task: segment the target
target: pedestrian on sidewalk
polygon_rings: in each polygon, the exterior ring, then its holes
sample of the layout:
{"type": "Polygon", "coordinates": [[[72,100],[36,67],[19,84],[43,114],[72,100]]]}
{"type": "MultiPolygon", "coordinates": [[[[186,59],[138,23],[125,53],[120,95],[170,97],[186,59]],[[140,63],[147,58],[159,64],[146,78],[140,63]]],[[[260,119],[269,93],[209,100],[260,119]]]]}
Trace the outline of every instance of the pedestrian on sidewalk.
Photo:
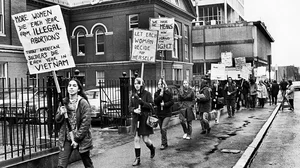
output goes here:
{"type": "Polygon", "coordinates": [[[211,111],[211,92],[209,86],[208,88],[208,84],[207,80],[203,79],[201,83],[200,89],[199,91],[196,95],[198,106],[199,110],[198,108],[200,118],[200,122],[202,129],[201,135],[202,134],[209,134],[211,129],[209,124],[209,120],[208,116],[210,111],[211,111]]]}
{"type": "Polygon", "coordinates": [[[271,90],[272,100],[272,104],[276,105],[277,103],[277,99],[279,91],[279,85],[276,80],[273,80],[273,82],[271,86],[271,90]]]}
{"type": "Polygon", "coordinates": [[[161,135],[161,145],[160,149],[163,150],[168,147],[167,134],[167,128],[172,114],[171,111],[171,106],[174,104],[173,95],[168,88],[166,83],[164,79],[162,77],[158,82],[158,90],[155,92],[154,97],[154,102],[157,107],[156,111],[157,111],[156,115],[158,116],[160,129],[161,135]]]}
{"type": "Polygon", "coordinates": [[[245,79],[243,79],[242,92],[242,98],[243,96],[242,100],[242,104],[245,108],[249,108],[250,106],[250,99],[249,101],[250,95],[249,96],[250,92],[250,86],[249,82],[245,79]]]}
{"type": "Polygon", "coordinates": [[[147,125],[146,122],[148,117],[151,112],[152,104],[154,104],[153,99],[150,92],[146,91],[144,88],[144,83],[143,79],[137,77],[134,81],[134,89],[130,98],[129,107],[129,111],[132,115],[132,117],[131,128],[132,128],[131,132],[135,135],[134,140],[135,155],[136,157],[132,165],[135,166],[140,165],[141,143],[140,145],[141,138],[143,141],[150,150],[150,158],[153,158],[155,155],[155,147],[154,147],[152,142],[149,137],[150,135],[154,133],[153,128],[147,125]]]}
{"type": "Polygon", "coordinates": [[[226,98],[228,117],[229,118],[233,117],[235,114],[235,106],[236,96],[237,88],[235,83],[233,82],[231,77],[228,77],[227,84],[225,86],[224,91],[226,94],[226,98]]]}
{"type": "Polygon", "coordinates": [[[286,98],[288,99],[290,106],[290,110],[294,111],[294,92],[295,90],[293,85],[292,80],[288,80],[288,84],[286,94],[286,98]]]}
{"type": "Polygon", "coordinates": [[[250,79],[250,108],[253,109],[255,108],[257,99],[256,100],[257,94],[257,85],[255,81],[255,78],[253,77],[251,78],[250,79]]]}
{"type": "Polygon", "coordinates": [[[265,103],[266,99],[268,96],[268,92],[266,87],[262,80],[260,80],[257,88],[257,93],[258,91],[257,97],[259,101],[259,106],[262,108],[264,108],[265,103]]]}
{"type": "Polygon", "coordinates": [[[183,138],[188,140],[191,139],[192,129],[192,120],[196,119],[195,118],[195,116],[192,109],[193,109],[194,104],[195,96],[193,89],[189,86],[189,82],[186,80],[184,80],[182,89],[179,94],[178,98],[182,105],[179,116],[183,130],[184,133],[183,138]]]}
{"type": "Polygon", "coordinates": [[[85,168],[93,168],[93,163],[90,157],[90,151],[93,147],[92,143],[91,124],[91,108],[86,95],[83,90],[82,85],[79,80],[75,79],[71,79],[68,84],[67,90],[68,92],[67,97],[63,99],[64,104],[59,107],[55,117],[56,123],[62,123],[59,133],[59,138],[58,144],[60,151],[58,158],[58,168],[66,168],[68,164],[70,155],[74,150],[78,150],[85,168]],[[71,131],[67,126],[67,118],[71,126],[71,131]],[[69,116],[67,117],[66,119],[65,115],[69,116]]]}

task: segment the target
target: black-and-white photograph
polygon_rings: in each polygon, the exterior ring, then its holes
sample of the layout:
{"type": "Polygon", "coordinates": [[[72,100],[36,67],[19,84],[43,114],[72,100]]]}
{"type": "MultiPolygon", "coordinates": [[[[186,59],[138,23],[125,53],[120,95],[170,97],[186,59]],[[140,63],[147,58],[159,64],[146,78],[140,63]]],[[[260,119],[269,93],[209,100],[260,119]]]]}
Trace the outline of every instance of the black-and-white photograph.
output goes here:
{"type": "Polygon", "coordinates": [[[283,1],[261,0],[0,0],[0,168],[127,168],[132,167],[157,168],[300,168],[300,123],[300,108],[297,104],[300,99],[300,65],[297,37],[300,37],[297,20],[298,12],[296,0],[283,1]]]}

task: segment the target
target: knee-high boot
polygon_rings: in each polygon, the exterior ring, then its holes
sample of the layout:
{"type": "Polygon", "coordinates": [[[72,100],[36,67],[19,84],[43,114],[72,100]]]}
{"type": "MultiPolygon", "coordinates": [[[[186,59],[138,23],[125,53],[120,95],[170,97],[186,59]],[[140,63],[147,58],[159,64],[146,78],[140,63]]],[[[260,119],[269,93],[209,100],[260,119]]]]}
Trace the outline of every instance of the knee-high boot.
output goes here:
{"type": "Polygon", "coordinates": [[[136,157],[134,162],[133,162],[132,166],[135,166],[140,165],[140,158],[141,148],[135,148],[135,153],[136,157]]]}
{"type": "Polygon", "coordinates": [[[146,146],[150,149],[151,155],[150,153],[150,158],[154,158],[155,154],[155,146],[154,148],[153,144],[148,145],[150,144],[146,144],[146,146]]]}

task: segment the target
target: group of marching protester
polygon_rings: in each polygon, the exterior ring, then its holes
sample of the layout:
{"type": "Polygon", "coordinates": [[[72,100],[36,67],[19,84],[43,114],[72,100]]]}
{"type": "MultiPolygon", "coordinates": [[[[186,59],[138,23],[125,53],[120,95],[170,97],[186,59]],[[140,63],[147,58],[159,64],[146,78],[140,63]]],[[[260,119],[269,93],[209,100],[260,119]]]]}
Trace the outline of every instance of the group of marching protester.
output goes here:
{"type": "MultiPolygon", "coordinates": [[[[225,81],[213,81],[206,77],[201,79],[199,87],[191,86],[188,80],[184,80],[178,95],[178,100],[180,104],[179,117],[183,131],[183,139],[190,140],[192,135],[192,120],[199,119],[202,130],[201,134],[209,134],[211,129],[210,122],[212,120],[219,124],[220,112],[226,104],[227,109],[228,119],[234,117],[236,110],[239,110],[242,106],[245,108],[254,109],[258,102],[258,107],[263,108],[268,99],[270,99],[270,104],[277,104],[277,97],[280,89],[284,101],[285,100],[290,104],[290,110],[294,110],[294,88],[291,80],[287,81],[284,78],[279,85],[275,79],[271,83],[267,80],[263,81],[262,80],[256,81],[255,77],[250,77],[248,80],[241,78],[234,80],[230,77],[225,81]]],[[[149,136],[154,133],[153,126],[149,125],[149,118],[154,112],[158,120],[158,124],[160,128],[161,138],[161,144],[160,149],[163,150],[168,147],[167,129],[172,113],[171,108],[174,104],[173,92],[168,88],[166,81],[162,78],[157,82],[157,90],[153,97],[149,91],[145,90],[143,78],[135,78],[134,83],[134,87],[129,99],[129,111],[132,115],[131,131],[134,135],[134,143],[135,159],[132,165],[135,166],[140,165],[141,145],[141,139],[150,150],[150,158],[155,157],[155,147],[149,136]]],[[[58,167],[67,167],[70,155],[74,149],[78,150],[85,167],[94,167],[90,155],[90,151],[92,148],[92,138],[90,130],[91,126],[91,109],[81,83],[76,79],[71,79],[68,85],[68,94],[59,108],[55,118],[58,123],[62,123],[60,129],[59,144],[60,150],[58,162],[58,167]]]]}

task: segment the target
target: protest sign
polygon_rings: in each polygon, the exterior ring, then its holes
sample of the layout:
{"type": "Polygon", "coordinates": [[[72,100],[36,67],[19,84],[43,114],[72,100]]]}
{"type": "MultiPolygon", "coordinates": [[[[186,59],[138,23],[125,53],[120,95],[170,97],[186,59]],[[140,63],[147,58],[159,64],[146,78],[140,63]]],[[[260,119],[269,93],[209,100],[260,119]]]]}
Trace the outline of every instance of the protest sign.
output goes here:
{"type": "Polygon", "coordinates": [[[64,21],[59,4],[50,7],[12,15],[13,20],[20,40],[24,49],[24,54],[26,58],[29,71],[30,74],[35,74],[64,69],[75,67],[75,63],[71,54],[64,21]]]}
{"type": "Polygon", "coordinates": [[[158,32],[156,31],[145,30],[139,29],[133,29],[132,48],[131,60],[133,61],[146,62],[150,62],[155,63],[156,54],[157,42],[157,38],[158,32]]]}
{"type": "Polygon", "coordinates": [[[228,67],[232,66],[232,53],[230,52],[222,52],[221,55],[221,63],[228,67]]]}
{"type": "Polygon", "coordinates": [[[225,65],[223,64],[211,64],[211,80],[226,80],[225,65]]]}
{"type": "Polygon", "coordinates": [[[151,30],[155,30],[159,31],[158,36],[158,45],[157,50],[167,50],[171,51],[173,50],[174,40],[174,18],[151,18],[150,20],[149,29],[151,30]]]}
{"type": "Polygon", "coordinates": [[[236,58],[235,59],[235,67],[239,70],[241,70],[243,66],[246,66],[246,61],[245,57],[238,57],[236,58]]]}
{"type": "Polygon", "coordinates": [[[237,80],[238,78],[239,73],[241,76],[241,71],[236,69],[237,68],[226,68],[227,77],[231,77],[233,80],[237,80]]]}
{"type": "Polygon", "coordinates": [[[266,67],[258,67],[257,70],[257,76],[265,76],[266,74],[266,67]]]}

